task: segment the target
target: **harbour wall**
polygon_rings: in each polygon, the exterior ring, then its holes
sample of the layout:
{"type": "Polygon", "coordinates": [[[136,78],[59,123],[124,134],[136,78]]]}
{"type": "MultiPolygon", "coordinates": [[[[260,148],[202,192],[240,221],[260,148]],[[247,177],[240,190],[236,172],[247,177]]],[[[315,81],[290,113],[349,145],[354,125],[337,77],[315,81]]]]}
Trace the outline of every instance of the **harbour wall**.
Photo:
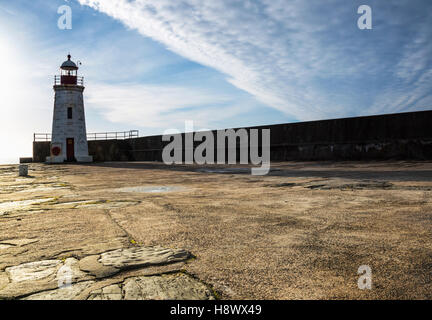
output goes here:
{"type": "MultiPolygon", "coordinates": [[[[249,133],[251,129],[270,129],[270,157],[272,161],[307,160],[378,160],[397,159],[432,160],[432,111],[420,111],[414,112],[325,120],[281,124],[264,126],[248,127],[244,128],[249,133]]],[[[162,141],[162,136],[158,135],[120,140],[97,140],[88,142],[89,154],[93,156],[94,161],[162,161],[162,150],[170,141],[162,141]]],[[[49,142],[33,142],[33,162],[44,162],[50,151],[49,142]]],[[[185,133],[181,134],[183,143],[182,151],[184,160],[185,148],[185,133]]],[[[239,161],[239,141],[237,141],[236,154],[239,161]]],[[[215,147],[214,151],[215,159],[220,150],[215,147]]],[[[194,149],[200,142],[194,142],[194,149]]],[[[259,150],[261,150],[261,141],[259,141],[259,150]]],[[[225,154],[227,155],[228,150],[226,145],[225,154]]],[[[213,133],[216,138],[216,129],[213,133]]],[[[233,128],[237,130],[242,128],[233,128]]]]}

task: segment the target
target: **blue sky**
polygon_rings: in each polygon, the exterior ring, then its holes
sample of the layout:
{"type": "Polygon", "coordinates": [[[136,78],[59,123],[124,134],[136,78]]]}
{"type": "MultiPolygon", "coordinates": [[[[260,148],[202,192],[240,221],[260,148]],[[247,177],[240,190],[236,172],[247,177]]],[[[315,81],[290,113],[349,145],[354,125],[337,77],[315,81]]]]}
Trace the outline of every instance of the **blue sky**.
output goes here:
{"type": "Polygon", "coordinates": [[[136,0],[32,0],[0,0],[0,88],[2,98],[0,102],[0,160],[31,155],[32,132],[51,132],[53,98],[52,79],[68,52],[83,63],[79,73],[85,77],[85,102],[88,132],[119,131],[139,128],[141,135],[160,134],[167,129],[175,128],[183,132],[184,120],[194,120],[196,129],[212,129],[432,109],[432,2],[428,0],[328,0],[247,0],[136,0]],[[366,3],[372,8],[373,30],[360,30],[357,26],[357,7],[366,3]],[[65,4],[72,8],[72,30],[61,30],[57,27],[58,7],[65,4]]]}

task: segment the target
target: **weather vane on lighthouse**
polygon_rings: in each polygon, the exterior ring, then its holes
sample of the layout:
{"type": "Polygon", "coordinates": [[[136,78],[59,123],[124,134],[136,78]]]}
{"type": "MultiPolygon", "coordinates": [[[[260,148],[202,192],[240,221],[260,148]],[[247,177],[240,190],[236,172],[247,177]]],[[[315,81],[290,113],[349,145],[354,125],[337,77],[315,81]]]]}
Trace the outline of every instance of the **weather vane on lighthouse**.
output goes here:
{"type": "MultiPolygon", "coordinates": [[[[71,60],[71,56],[69,53],[66,61],[60,66],[60,76],[55,75],[53,88],[55,92],[54,110],[50,151],[50,156],[46,158],[46,162],[50,163],[75,162],[93,162],[93,157],[88,155],[88,149],[85,118],[84,103],[83,99],[84,83],[83,77],[79,77],[77,74],[79,67],[71,60]]],[[[77,63],[81,66],[81,61],[77,63]]]]}

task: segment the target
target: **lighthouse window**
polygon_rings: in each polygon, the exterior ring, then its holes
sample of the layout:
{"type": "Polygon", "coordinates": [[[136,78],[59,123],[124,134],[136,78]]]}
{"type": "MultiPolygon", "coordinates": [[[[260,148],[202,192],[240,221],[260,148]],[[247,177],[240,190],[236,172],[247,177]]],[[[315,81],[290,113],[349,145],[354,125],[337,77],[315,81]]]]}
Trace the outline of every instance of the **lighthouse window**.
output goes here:
{"type": "Polygon", "coordinates": [[[67,115],[68,119],[72,119],[72,107],[68,107],[67,111],[67,115]]]}

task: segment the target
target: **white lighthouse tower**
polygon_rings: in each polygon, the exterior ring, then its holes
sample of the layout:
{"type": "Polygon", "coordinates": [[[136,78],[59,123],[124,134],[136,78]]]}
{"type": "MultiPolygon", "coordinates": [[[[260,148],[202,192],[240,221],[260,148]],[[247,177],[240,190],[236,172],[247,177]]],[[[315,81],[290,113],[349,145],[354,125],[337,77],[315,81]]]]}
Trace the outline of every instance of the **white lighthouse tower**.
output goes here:
{"type": "Polygon", "coordinates": [[[86,129],[83,96],[84,87],[83,78],[77,76],[78,67],[71,59],[71,55],[68,55],[68,60],[63,63],[60,68],[61,72],[60,76],[55,76],[54,86],[55,96],[51,143],[51,156],[45,160],[49,163],[76,162],[92,162],[93,158],[88,155],[88,149],[86,129]]]}

